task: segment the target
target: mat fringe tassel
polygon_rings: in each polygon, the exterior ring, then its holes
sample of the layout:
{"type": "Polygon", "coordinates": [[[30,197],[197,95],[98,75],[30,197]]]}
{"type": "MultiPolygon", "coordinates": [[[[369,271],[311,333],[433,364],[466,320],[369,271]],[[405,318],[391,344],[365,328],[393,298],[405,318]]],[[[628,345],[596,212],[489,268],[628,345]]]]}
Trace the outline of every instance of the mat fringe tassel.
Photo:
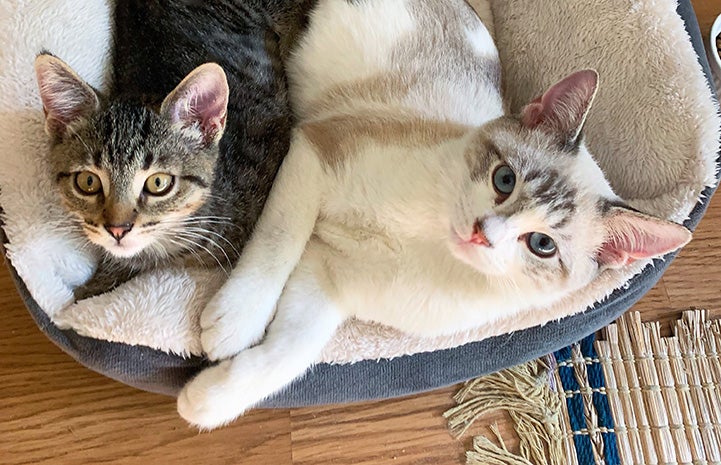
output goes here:
{"type": "Polygon", "coordinates": [[[510,452],[506,447],[498,430],[496,425],[492,425],[491,430],[496,436],[500,446],[496,444],[484,436],[479,436],[474,438],[473,446],[474,450],[466,452],[467,464],[470,465],[535,465],[525,458],[521,457],[510,452]]]}
{"type": "Polygon", "coordinates": [[[497,430],[493,430],[500,447],[484,436],[474,437],[474,450],[467,452],[467,465],[521,465],[532,464],[566,465],[572,453],[568,448],[562,409],[562,398],[550,387],[556,385],[552,365],[556,361],[547,357],[467,382],[454,398],[459,405],[444,413],[452,434],[457,437],[462,436],[479,417],[494,411],[506,411],[510,416],[520,440],[519,445],[520,455],[513,454],[506,448],[497,430]]]}

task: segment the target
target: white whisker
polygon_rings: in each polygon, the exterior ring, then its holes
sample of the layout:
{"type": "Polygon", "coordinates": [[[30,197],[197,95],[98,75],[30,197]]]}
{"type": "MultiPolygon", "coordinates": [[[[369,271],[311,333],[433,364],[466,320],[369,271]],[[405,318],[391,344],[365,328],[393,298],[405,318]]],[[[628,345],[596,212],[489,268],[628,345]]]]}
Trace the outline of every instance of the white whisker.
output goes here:
{"type": "Polygon", "coordinates": [[[174,238],[186,242],[194,246],[194,247],[198,247],[202,249],[208,253],[217,263],[220,268],[228,275],[230,274],[221,263],[219,259],[207,248],[200,244],[182,235],[179,235],[174,238]]]}
{"type": "Polygon", "coordinates": [[[204,228],[196,227],[189,227],[185,229],[192,232],[201,233],[206,233],[211,234],[219,238],[229,245],[236,255],[236,257],[240,257],[240,253],[231,242],[220,234],[216,232],[204,228]]]}
{"type": "Polygon", "coordinates": [[[178,247],[182,250],[189,252],[197,261],[201,265],[207,268],[207,264],[203,261],[201,256],[193,249],[194,243],[186,241],[186,243],[182,243],[170,238],[163,238],[170,242],[178,247]]]}
{"type": "MultiPolygon", "coordinates": [[[[178,233],[182,236],[186,236],[186,238],[198,238],[202,240],[206,240],[221,251],[225,257],[227,261],[229,266],[232,266],[232,262],[227,254],[223,248],[216,242],[210,238],[204,236],[200,234],[195,233],[186,229],[183,230],[178,233]]],[[[201,244],[197,243],[198,247],[201,244]]]]}

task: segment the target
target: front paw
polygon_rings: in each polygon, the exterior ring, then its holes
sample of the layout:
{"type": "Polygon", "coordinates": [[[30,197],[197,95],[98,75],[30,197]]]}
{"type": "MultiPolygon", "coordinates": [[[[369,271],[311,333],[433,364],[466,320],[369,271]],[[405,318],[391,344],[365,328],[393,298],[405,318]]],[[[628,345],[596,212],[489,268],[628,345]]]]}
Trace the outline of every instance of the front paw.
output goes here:
{"type": "Polygon", "coordinates": [[[205,369],[187,384],[180,393],[177,400],[177,409],[180,416],[194,426],[204,430],[210,430],[226,425],[242,414],[250,405],[242,405],[242,394],[233,390],[229,381],[229,373],[232,361],[225,361],[216,366],[205,369]]]}
{"type": "Polygon", "coordinates": [[[200,320],[201,330],[201,342],[203,350],[210,360],[221,360],[229,358],[260,341],[263,337],[268,318],[264,315],[268,312],[252,311],[258,308],[255,299],[244,299],[235,292],[233,288],[225,286],[211,300],[202,312],[200,320]]]}

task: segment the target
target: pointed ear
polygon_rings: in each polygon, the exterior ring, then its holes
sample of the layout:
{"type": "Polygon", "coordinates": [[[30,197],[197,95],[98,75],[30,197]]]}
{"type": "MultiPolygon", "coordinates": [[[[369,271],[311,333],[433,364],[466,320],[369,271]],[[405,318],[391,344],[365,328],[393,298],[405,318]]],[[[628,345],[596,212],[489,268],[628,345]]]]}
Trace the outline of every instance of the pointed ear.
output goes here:
{"type": "Polygon", "coordinates": [[[35,61],[35,68],[37,80],[46,118],[46,132],[53,137],[63,137],[69,125],[91,115],[99,106],[99,100],[95,91],[86,83],[66,64],[61,60],[49,54],[40,54],[35,61]]]}
{"type": "Polygon", "coordinates": [[[676,250],[688,243],[692,237],[691,232],[681,225],[633,211],[622,207],[611,207],[605,219],[607,234],[606,240],[598,252],[597,259],[600,266],[607,268],[618,268],[637,260],[659,257],[676,250]]]}
{"type": "Polygon", "coordinates": [[[540,97],[528,104],[522,111],[521,117],[523,125],[532,129],[538,127],[555,137],[563,147],[572,147],[576,145],[580,134],[598,87],[598,75],[596,71],[588,69],[576,72],[555,84],[540,97]]]}
{"type": "Polygon", "coordinates": [[[200,138],[203,145],[210,145],[219,141],[225,128],[229,90],[225,74],[222,68],[214,63],[207,63],[198,67],[185,77],[177,87],[166,97],[161,106],[161,114],[169,118],[174,127],[182,130],[191,129],[200,138]]]}

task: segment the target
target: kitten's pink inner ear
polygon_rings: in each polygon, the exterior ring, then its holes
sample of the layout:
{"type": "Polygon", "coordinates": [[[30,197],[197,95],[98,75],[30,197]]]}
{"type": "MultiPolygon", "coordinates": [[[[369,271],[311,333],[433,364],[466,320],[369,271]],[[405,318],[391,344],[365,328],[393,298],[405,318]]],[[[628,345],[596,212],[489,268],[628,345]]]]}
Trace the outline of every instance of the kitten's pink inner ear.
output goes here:
{"type": "Polygon", "coordinates": [[[205,63],[194,70],[166,97],[161,106],[161,113],[167,116],[171,121],[173,125],[183,128],[196,128],[200,131],[204,145],[218,142],[225,128],[229,90],[224,70],[218,65],[213,63],[205,63]]]}
{"type": "Polygon", "coordinates": [[[541,96],[530,103],[523,109],[522,119],[523,125],[531,129],[535,128],[543,122],[543,105],[541,102],[541,96]]]}
{"type": "Polygon", "coordinates": [[[39,55],[35,61],[35,70],[46,120],[46,130],[50,135],[62,136],[69,125],[89,115],[99,107],[99,100],[94,90],[87,84],[67,65],[62,60],[50,55],[39,55]]]}
{"type": "Polygon", "coordinates": [[[614,207],[606,220],[607,238],[598,253],[597,260],[600,265],[611,268],[618,268],[637,260],[659,257],[676,250],[688,243],[691,239],[691,232],[681,225],[618,207],[614,207]]]}
{"type": "Polygon", "coordinates": [[[532,129],[540,126],[548,132],[561,138],[563,143],[569,143],[575,141],[582,128],[596,92],[598,85],[598,73],[594,70],[582,70],[568,76],[554,85],[541,96],[533,100],[522,110],[521,119],[524,126],[532,129]]]}

